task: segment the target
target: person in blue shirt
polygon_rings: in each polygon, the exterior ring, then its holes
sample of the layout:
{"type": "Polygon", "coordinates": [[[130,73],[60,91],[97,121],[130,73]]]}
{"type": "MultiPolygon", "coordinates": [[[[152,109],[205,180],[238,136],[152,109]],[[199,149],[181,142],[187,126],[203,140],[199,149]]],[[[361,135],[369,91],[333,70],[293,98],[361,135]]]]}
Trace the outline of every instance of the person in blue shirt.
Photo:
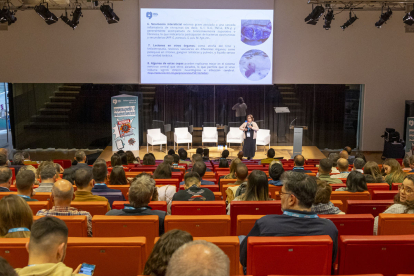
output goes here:
{"type": "Polygon", "coordinates": [[[268,183],[275,186],[282,186],[283,184],[280,179],[283,173],[284,173],[284,169],[282,165],[280,163],[276,163],[270,164],[269,169],[269,175],[272,179],[273,180],[269,180],[268,183]]]}
{"type": "Polygon", "coordinates": [[[122,193],[121,190],[119,190],[108,188],[105,182],[107,179],[108,172],[106,163],[104,159],[97,159],[94,164],[92,169],[93,179],[95,183],[94,187],[92,189],[92,194],[96,195],[100,195],[106,197],[104,193],[110,193],[114,196],[118,195],[120,199],[120,200],[125,201],[125,198],[122,193]]]}
{"type": "MultiPolygon", "coordinates": [[[[193,166],[191,171],[194,172],[198,173],[198,174],[200,177],[201,178],[205,175],[206,169],[206,164],[202,161],[196,161],[193,166]]],[[[208,181],[201,179],[201,186],[202,185],[215,185],[215,183],[213,182],[208,181]]],[[[179,185],[184,185],[185,183],[185,181],[183,181],[179,183],[181,184],[179,185]]]]}
{"type": "Polygon", "coordinates": [[[305,159],[303,155],[296,155],[294,158],[294,168],[292,170],[296,172],[309,173],[313,172],[312,171],[308,170],[305,170],[304,167],[305,159]]]}

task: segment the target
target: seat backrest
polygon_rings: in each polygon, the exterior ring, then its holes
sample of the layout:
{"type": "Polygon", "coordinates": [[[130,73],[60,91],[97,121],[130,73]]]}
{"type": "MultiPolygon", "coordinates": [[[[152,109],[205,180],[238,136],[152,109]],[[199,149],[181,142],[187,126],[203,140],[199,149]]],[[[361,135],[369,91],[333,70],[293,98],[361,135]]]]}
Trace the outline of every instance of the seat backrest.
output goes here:
{"type": "Polygon", "coordinates": [[[374,190],[372,193],[372,199],[375,200],[393,200],[396,194],[398,194],[398,190],[387,190],[389,191],[381,190],[374,190]]]}
{"type": "Polygon", "coordinates": [[[49,208],[52,208],[53,207],[53,203],[51,201],[51,193],[40,192],[36,192],[34,196],[32,196],[33,199],[37,199],[39,201],[48,201],[49,203],[49,208]]]}
{"type": "Polygon", "coordinates": [[[269,135],[270,134],[270,130],[268,129],[259,129],[259,131],[257,131],[257,139],[262,139],[269,135]]]}
{"type": "Polygon", "coordinates": [[[397,274],[413,274],[412,254],[409,253],[414,251],[414,235],[398,235],[368,236],[348,236],[344,235],[339,238],[339,258],[338,275],[369,274],[375,272],[387,276],[394,276],[397,274]]]}
{"type": "Polygon", "coordinates": [[[130,169],[130,172],[149,172],[153,173],[156,170],[157,166],[145,165],[136,167],[130,169]]]}
{"type": "MultiPolygon", "coordinates": [[[[200,187],[208,189],[213,192],[220,192],[219,186],[217,185],[203,185],[200,187]]],[[[185,190],[185,187],[182,185],[180,188],[180,190],[185,190]]],[[[209,181],[213,180],[211,179],[207,180],[209,181]]]]}
{"type": "Polygon", "coordinates": [[[87,263],[96,265],[96,269],[94,275],[138,275],[143,271],[146,260],[146,241],[145,237],[132,237],[110,238],[97,238],[69,238],[66,253],[65,264],[70,267],[75,268],[80,264],[87,263]]]}
{"type": "Polygon", "coordinates": [[[176,190],[178,193],[179,187],[179,179],[173,178],[175,179],[170,178],[172,179],[155,179],[156,185],[174,185],[176,186],[176,190]]]}
{"type": "Polygon", "coordinates": [[[354,193],[346,191],[333,191],[331,194],[331,200],[342,200],[344,204],[344,209],[346,213],[347,207],[347,200],[367,200],[371,199],[370,193],[368,191],[360,192],[356,192],[354,193]]]}
{"type": "Polygon", "coordinates": [[[94,196],[95,195],[101,196],[107,198],[112,209],[112,203],[115,201],[122,201],[124,197],[122,193],[116,192],[93,192],[94,196]]]}
{"type": "Polygon", "coordinates": [[[319,215],[319,217],[331,220],[334,223],[338,230],[338,235],[373,235],[374,217],[370,214],[349,214],[351,215],[345,214],[347,215],[319,215]]]}
{"type": "Polygon", "coordinates": [[[24,267],[28,265],[28,253],[25,246],[28,241],[29,243],[29,238],[0,238],[0,256],[6,259],[10,265],[14,268],[20,268],[24,267]]]}
{"type": "Polygon", "coordinates": [[[73,207],[79,210],[88,211],[92,216],[99,215],[105,215],[107,212],[107,202],[105,201],[82,202],[80,202],[72,201],[71,203],[71,207],[73,207]]]}
{"type": "Polygon", "coordinates": [[[174,128],[174,131],[178,138],[186,138],[187,136],[188,131],[188,127],[183,127],[179,128],[174,128]]]}
{"type": "MultiPolygon", "coordinates": [[[[68,228],[69,234],[68,232],[69,237],[87,237],[87,217],[85,216],[54,216],[64,221],[66,225],[68,228]]],[[[42,217],[43,216],[35,216],[33,217],[34,221],[35,221],[42,217]]]]}
{"type": "Polygon", "coordinates": [[[290,275],[331,275],[332,258],[333,242],[330,236],[324,235],[320,236],[275,237],[249,237],[247,243],[247,274],[258,276],[266,276],[271,274],[290,275]],[[284,256],[280,258],[275,258],[275,256],[284,256]],[[300,259],[300,265],[297,264],[300,259]]]}
{"type": "Polygon", "coordinates": [[[208,137],[214,136],[217,132],[217,127],[203,127],[203,134],[206,136],[210,136],[208,137]]]}
{"type": "Polygon", "coordinates": [[[33,213],[33,215],[36,215],[39,210],[44,209],[48,209],[49,207],[49,201],[29,201],[27,202],[33,213]]]}
{"type": "Polygon", "coordinates": [[[147,130],[148,134],[149,135],[155,140],[159,140],[160,138],[161,129],[159,128],[155,129],[149,129],[147,130]]]}
{"type": "Polygon", "coordinates": [[[414,235],[414,214],[379,214],[378,225],[378,235],[414,235]]]}
{"type": "Polygon", "coordinates": [[[146,248],[148,257],[151,252],[154,245],[154,238],[159,236],[159,217],[155,215],[141,216],[103,216],[99,215],[92,218],[93,237],[146,237],[147,241],[147,246],[146,248]]]}
{"type": "Polygon", "coordinates": [[[127,194],[129,191],[130,185],[107,185],[107,187],[113,189],[120,190],[126,199],[127,199],[127,194]]]}
{"type": "Polygon", "coordinates": [[[193,216],[202,215],[226,215],[226,205],[224,201],[173,201],[171,205],[171,215],[189,215],[193,216]]]}
{"type": "Polygon", "coordinates": [[[341,184],[337,183],[331,183],[333,184],[328,184],[332,187],[332,191],[334,191],[340,188],[345,188],[346,186],[346,184],[342,183],[341,184]]]}
{"type": "Polygon", "coordinates": [[[236,236],[245,235],[249,234],[249,233],[258,219],[259,219],[266,215],[238,215],[237,217],[237,221],[236,236]]]}
{"type": "Polygon", "coordinates": [[[205,237],[226,236],[230,236],[230,216],[224,215],[216,215],[194,216],[183,216],[175,215],[173,216],[166,216],[164,222],[165,228],[165,232],[174,229],[180,229],[188,232],[194,237],[205,237]]]}
{"type": "Polygon", "coordinates": [[[281,207],[281,201],[232,201],[230,205],[231,229],[231,235],[236,237],[237,231],[237,219],[238,215],[261,215],[278,214],[282,214],[281,207]]]}
{"type": "Polygon", "coordinates": [[[342,212],[343,210],[343,202],[340,200],[331,200],[331,201],[335,207],[338,207],[342,212]]]}
{"type": "Polygon", "coordinates": [[[228,133],[228,138],[232,138],[233,139],[238,138],[242,138],[243,133],[242,129],[241,131],[238,127],[230,127],[230,131],[228,133]]]}
{"type": "Polygon", "coordinates": [[[271,198],[276,199],[276,193],[277,193],[281,190],[282,186],[277,186],[269,184],[269,188],[268,189],[271,195],[271,198]]]}
{"type": "MultiPolygon", "coordinates": [[[[149,203],[149,207],[150,207],[154,210],[158,210],[167,212],[167,202],[165,201],[152,201],[149,203]]],[[[113,209],[124,209],[124,205],[127,204],[129,204],[129,201],[114,201],[112,208],[113,209]]]]}
{"type": "Polygon", "coordinates": [[[389,189],[389,184],[385,183],[367,183],[367,187],[369,192],[370,192],[372,199],[373,191],[376,190],[383,190],[388,191],[389,189]]]}
{"type": "Polygon", "coordinates": [[[393,200],[348,200],[347,203],[347,214],[371,214],[375,217],[384,212],[389,206],[393,204],[393,200]]]}
{"type": "Polygon", "coordinates": [[[12,192],[0,192],[0,200],[4,197],[8,195],[13,195],[11,194],[17,195],[17,192],[16,192],[10,191],[12,192]]]}

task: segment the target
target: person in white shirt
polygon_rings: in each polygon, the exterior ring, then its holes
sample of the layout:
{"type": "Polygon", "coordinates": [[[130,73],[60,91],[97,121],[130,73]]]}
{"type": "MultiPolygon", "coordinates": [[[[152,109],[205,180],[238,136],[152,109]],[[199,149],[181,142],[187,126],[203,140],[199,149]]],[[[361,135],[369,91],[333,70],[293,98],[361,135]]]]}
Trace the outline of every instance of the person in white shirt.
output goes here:
{"type": "Polygon", "coordinates": [[[340,158],[339,160],[338,158],[338,163],[337,163],[340,173],[335,175],[332,175],[331,178],[347,178],[350,172],[348,171],[349,167],[349,165],[348,160],[344,158],[340,158]]]}
{"type": "Polygon", "coordinates": [[[363,173],[363,169],[365,165],[365,161],[364,160],[360,158],[356,158],[354,161],[354,164],[353,171],[357,171],[363,173]]]}

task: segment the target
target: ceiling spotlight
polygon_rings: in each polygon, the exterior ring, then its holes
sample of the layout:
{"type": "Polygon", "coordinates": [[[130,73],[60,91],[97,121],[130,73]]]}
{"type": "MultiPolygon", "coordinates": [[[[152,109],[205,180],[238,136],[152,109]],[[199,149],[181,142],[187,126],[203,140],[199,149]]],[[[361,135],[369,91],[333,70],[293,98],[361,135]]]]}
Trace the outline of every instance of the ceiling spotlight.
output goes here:
{"type": "Polygon", "coordinates": [[[307,24],[316,25],[320,17],[321,17],[325,10],[323,7],[324,6],[316,6],[312,11],[305,19],[305,21],[307,24]]]}
{"type": "Polygon", "coordinates": [[[377,28],[381,28],[384,23],[389,20],[392,14],[392,10],[388,7],[388,9],[386,13],[382,12],[381,17],[380,15],[380,19],[379,21],[375,23],[375,25],[377,28]]]}
{"type": "Polygon", "coordinates": [[[78,26],[80,17],[83,16],[81,11],[81,7],[78,5],[72,13],[72,19],[69,19],[66,12],[64,17],[63,13],[60,18],[62,19],[62,21],[71,27],[73,30],[78,26]]]}
{"type": "Polygon", "coordinates": [[[329,30],[331,27],[331,23],[334,18],[333,10],[329,10],[324,17],[325,21],[325,23],[323,27],[325,30],[329,30]]]}
{"type": "Polygon", "coordinates": [[[40,3],[37,7],[36,5],[34,9],[39,16],[44,19],[47,24],[50,25],[57,22],[58,20],[58,19],[53,13],[52,14],[48,8],[41,4],[40,3]]]}
{"type": "Polygon", "coordinates": [[[352,18],[352,11],[350,11],[349,17],[350,17],[348,21],[341,26],[342,29],[344,30],[351,25],[358,19],[356,15],[355,14],[352,18]]]}
{"type": "Polygon", "coordinates": [[[108,5],[101,5],[100,9],[105,17],[108,23],[108,24],[117,23],[118,23],[120,19],[119,18],[114,12],[113,9],[113,5],[112,3],[112,8],[108,5]]]}
{"type": "Polygon", "coordinates": [[[17,21],[17,17],[16,19],[15,14],[13,11],[10,11],[10,8],[3,7],[3,8],[0,12],[0,23],[8,23],[9,26],[17,21]]]}
{"type": "Polygon", "coordinates": [[[411,26],[414,24],[414,10],[412,10],[412,11],[406,14],[403,18],[403,22],[408,25],[411,26]]]}

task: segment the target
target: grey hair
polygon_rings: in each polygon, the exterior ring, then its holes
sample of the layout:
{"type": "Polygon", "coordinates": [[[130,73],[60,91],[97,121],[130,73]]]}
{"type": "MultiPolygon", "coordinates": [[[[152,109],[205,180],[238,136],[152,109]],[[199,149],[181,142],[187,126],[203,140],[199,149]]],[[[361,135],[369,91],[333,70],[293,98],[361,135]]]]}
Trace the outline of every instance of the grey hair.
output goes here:
{"type": "Polygon", "coordinates": [[[76,161],[81,162],[83,161],[86,155],[84,151],[80,150],[75,153],[75,157],[76,161]]]}
{"type": "Polygon", "coordinates": [[[153,179],[149,176],[144,175],[140,177],[133,180],[130,187],[129,192],[129,200],[131,205],[137,208],[141,207],[146,206],[148,205],[154,192],[155,186],[155,180],[153,179]]]}
{"type": "Polygon", "coordinates": [[[16,153],[13,157],[13,164],[16,165],[23,165],[24,160],[24,156],[23,153],[20,152],[16,153]]]}
{"type": "Polygon", "coordinates": [[[71,184],[71,189],[65,192],[61,190],[54,185],[52,189],[52,193],[55,198],[58,198],[64,200],[71,200],[73,198],[74,190],[73,186],[71,184]]]}
{"type": "Polygon", "coordinates": [[[49,179],[50,179],[56,176],[56,168],[55,166],[51,164],[46,164],[42,169],[40,173],[40,177],[42,180],[49,179]]]}
{"type": "Polygon", "coordinates": [[[202,240],[197,240],[185,244],[175,251],[168,264],[166,276],[191,276],[195,275],[200,276],[230,276],[230,262],[228,256],[215,244],[202,240]]]}
{"type": "Polygon", "coordinates": [[[363,169],[363,168],[365,165],[365,161],[361,158],[357,158],[354,160],[354,164],[353,164],[355,169],[363,169]]]}

